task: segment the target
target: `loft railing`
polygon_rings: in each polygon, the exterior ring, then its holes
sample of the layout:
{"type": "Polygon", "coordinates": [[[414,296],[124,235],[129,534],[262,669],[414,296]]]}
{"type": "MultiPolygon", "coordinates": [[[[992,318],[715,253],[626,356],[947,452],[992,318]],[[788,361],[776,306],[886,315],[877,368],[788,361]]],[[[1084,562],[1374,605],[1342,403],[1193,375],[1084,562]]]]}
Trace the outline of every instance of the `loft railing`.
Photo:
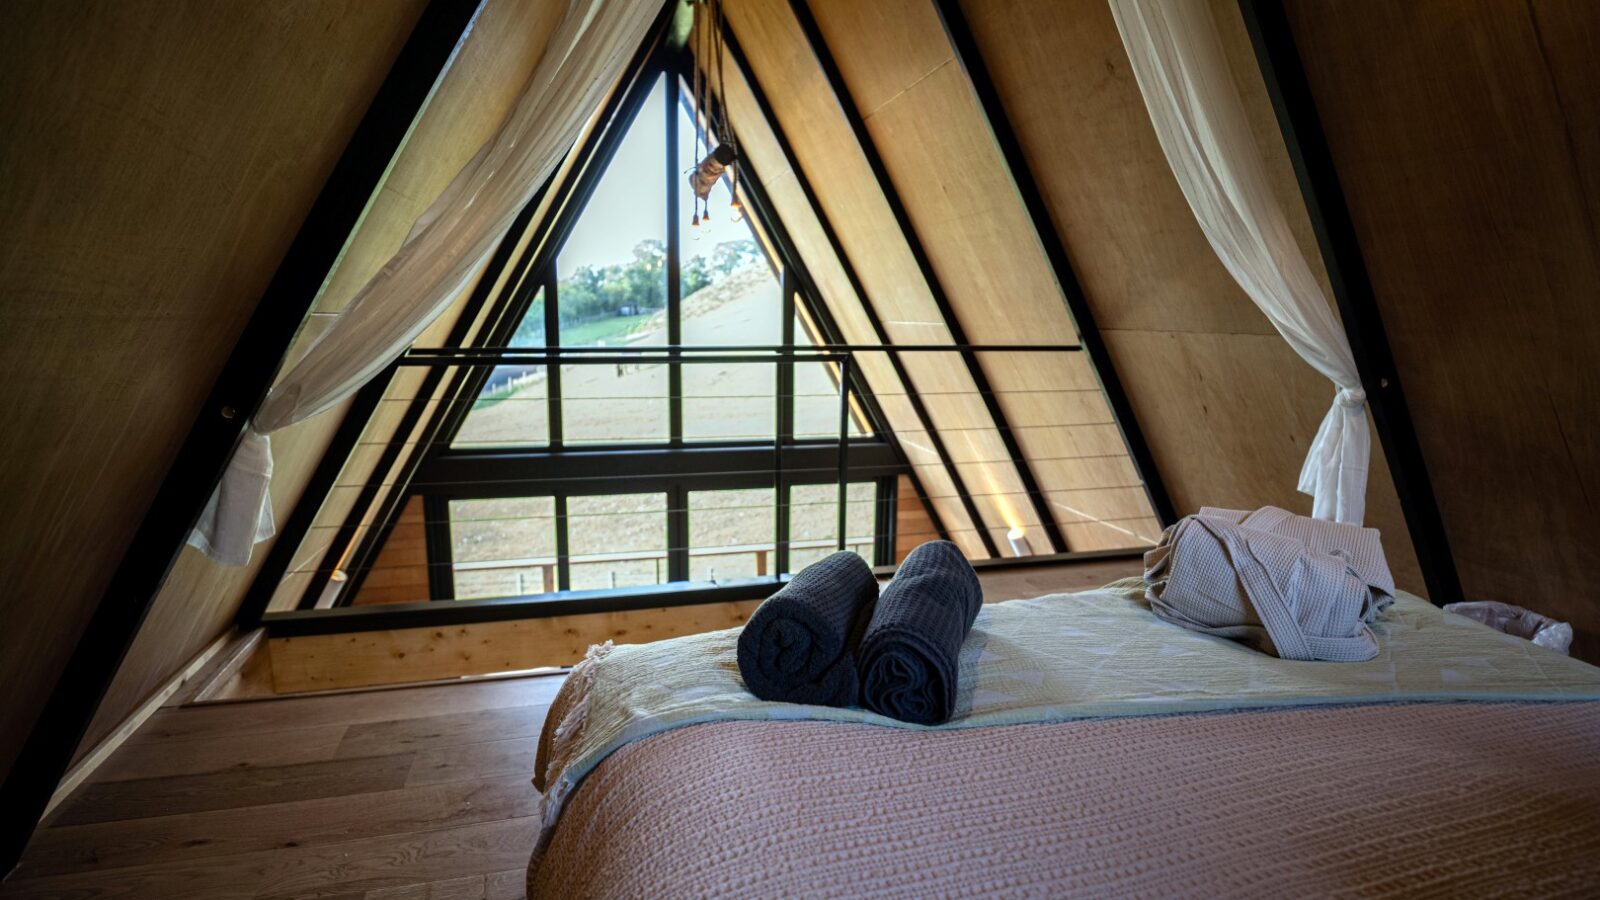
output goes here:
{"type": "MultiPolygon", "coordinates": [[[[1011,432],[996,391],[924,391],[900,382],[876,393],[866,389],[863,367],[868,356],[1076,353],[1077,345],[822,345],[810,346],[658,346],[413,349],[395,365],[463,373],[449,397],[385,398],[388,403],[432,404],[436,426],[363,446],[384,448],[397,462],[341,489],[361,489],[364,501],[343,525],[318,524],[331,546],[321,565],[304,564],[290,573],[308,582],[296,613],[277,605],[267,619],[289,629],[342,630],[337,621],[397,623],[414,614],[418,624],[659,606],[763,596],[785,581],[795,554],[850,548],[879,565],[893,564],[895,545],[976,532],[994,547],[979,502],[1033,506],[1047,530],[1056,527],[1024,459],[982,459],[963,444],[959,460],[945,444],[974,431],[1011,432]],[[770,430],[697,442],[684,418],[687,404],[718,399],[684,391],[686,367],[772,365],[775,381],[724,401],[771,397],[770,430]],[[559,536],[555,546],[482,558],[455,559],[451,538],[453,500],[550,499],[549,510],[518,519],[553,521],[559,536]],[[896,535],[897,479],[913,472],[879,405],[892,398],[910,404],[919,417],[918,439],[930,442],[955,493],[920,493],[922,502],[959,501],[968,521],[937,523],[925,533],[896,535]],[[409,564],[383,564],[379,554],[393,533],[406,497],[423,497],[430,602],[383,604],[382,615],[350,603],[409,564]],[[771,509],[772,540],[758,533],[710,544],[690,539],[690,492],[746,489],[771,489],[771,509]],[[497,371],[511,387],[489,401],[548,403],[547,440],[494,447],[455,439],[497,371]],[[635,442],[584,442],[568,432],[573,404],[642,400],[668,403],[668,426],[657,439],[635,442]],[[614,366],[619,377],[658,365],[670,374],[664,395],[641,398],[562,395],[562,370],[614,366]],[[606,516],[666,516],[666,540],[657,546],[570,547],[566,538],[574,523],[606,516]],[[800,507],[791,490],[831,488],[832,537],[790,534],[788,525],[800,507]],[[642,512],[576,513],[568,505],[580,498],[661,493],[664,504],[642,512]],[[952,404],[943,405],[945,428],[932,428],[924,398],[953,395],[981,400],[990,415],[950,426],[952,404]],[[815,402],[808,436],[796,436],[796,402],[823,399],[834,406],[832,437],[819,437],[815,402]],[[982,465],[1002,467],[1023,489],[964,485],[960,472],[982,465]],[[456,600],[454,578],[485,573],[506,574],[505,586],[456,600]],[[820,363],[834,388],[826,395],[795,390],[795,366],[820,363]],[[872,534],[850,520],[864,502],[874,505],[872,534]],[[851,496],[851,483],[876,485],[871,501],[851,496]],[[647,584],[626,585],[617,573],[640,569],[647,584]],[[543,370],[544,396],[517,396],[536,385],[543,370]],[[579,568],[587,574],[581,586],[568,577],[579,568]],[[730,559],[725,576],[710,561],[730,559]],[[396,455],[394,443],[414,442],[396,455]]],[[[1041,396],[1086,388],[1045,388],[1025,392],[1041,396]]],[[[1037,558],[1072,558],[1039,545],[1037,558]]],[[[1128,530],[1130,547],[1144,542],[1128,530]]]]}

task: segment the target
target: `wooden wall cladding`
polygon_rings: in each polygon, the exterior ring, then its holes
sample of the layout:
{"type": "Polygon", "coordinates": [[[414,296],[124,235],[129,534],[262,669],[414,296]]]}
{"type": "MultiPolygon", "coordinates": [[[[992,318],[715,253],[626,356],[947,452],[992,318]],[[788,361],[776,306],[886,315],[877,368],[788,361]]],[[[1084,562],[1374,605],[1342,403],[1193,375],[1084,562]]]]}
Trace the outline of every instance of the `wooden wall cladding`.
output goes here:
{"type": "MultiPolygon", "coordinates": [[[[953,340],[881,189],[786,0],[743,0],[728,5],[729,19],[771,104],[849,259],[869,294],[867,298],[894,344],[948,344],[953,340]]],[[[1017,524],[1043,537],[1040,522],[971,377],[953,354],[908,354],[902,360],[941,437],[963,444],[965,456],[954,463],[996,544],[1006,553],[1005,532],[1017,524]]],[[[902,196],[931,186],[896,184],[902,196]]],[[[858,103],[871,126],[873,107],[858,103]]],[[[920,52],[921,44],[907,44],[920,52]]]]}
{"type": "MultiPolygon", "coordinates": [[[[834,56],[956,316],[969,341],[980,344],[1073,343],[1078,337],[1063,297],[974,94],[931,3],[921,0],[888,0],[867,4],[836,0],[817,0],[809,4],[834,56]]],[[[1070,549],[1085,550],[1140,546],[1155,542],[1161,532],[1088,360],[1082,354],[983,354],[980,361],[1053,513],[1064,526],[1070,549]]],[[[956,432],[952,452],[962,461],[1006,458],[998,437],[984,432],[956,432]]],[[[983,422],[984,409],[969,404],[965,415],[983,422]]]]}
{"type": "Polygon", "coordinates": [[[926,507],[922,502],[909,477],[901,475],[896,481],[896,538],[894,552],[894,562],[898,563],[920,544],[941,538],[926,507]]]}
{"type": "Polygon", "coordinates": [[[1382,312],[1467,598],[1496,599],[1530,607],[1575,624],[1580,655],[1600,661],[1600,369],[1595,355],[1600,339],[1600,113],[1600,6],[1590,3],[1427,2],[1371,4],[1321,1],[1288,3],[1289,17],[1382,312]]]}
{"type": "MultiPolygon", "coordinates": [[[[193,14],[178,3],[127,6],[143,28],[195,36],[218,55],[193,76],[213,85],[225,70],[222,93],[247,91],[225,105],[211,97],[202,108],[172,113],[171,131],[149,145],[150,160],[131,161],[129,145],[113,141],[100,148],[120,166],[160,166],[194,140],[243,141],[228,158],[214,160],[229,186],[257,204],[228,207],[189,183],[171,180],[162,186],[195,209],[162,210],[147,238],[186,234],[198,215],[211,231],[200,240],[179,244],[158,258],[170,277],[187,282],[187,302],[204,312],[211,325],[171,332],[176,310],[144,326],[165,331],[159,361],[142,352],[114,377],[148,371],[149,390],[170,397],[178,384],[201,403],[216,369],[201,375],[193,364],[199,356],[224,358],[237,331],[278,261],[423,5],[419,0],[383,0],[371,3],[314,2],[279,11],[267,6],[240,17],[202,3],[193,14]],[[208,283],[200,273],[248,263],[257,282],[208,283]],[[233,298],[234,325],[218,326],[219,297],[233,298]],[[298,201],[267,216],[260,204],[280,205],[291,182],[298,201]],[[189,367],[181,380],[162,365],[189,367]],[[258,121],[263,109],[279,114],[266,125],[258,121]]],[[[498,126],[537,61],[559,14],[550,5],[491,0],[396,160],[322,293],[289,358],[297,360],[371,274],[396,250],[417,216],[498,126]]],[[[223,567],[190,549],[180,556],[81,746],[89,748],[210,640],[226,631],[270,544],[257,545],[251,566],[223,567]]],[[[275,463],[272,499],[276,520],[285,521],[344,413],[342,407],[272,435],[275,463]]],[[[131,531],[143,504],[106,501],[98,511],[116,513],[131,531]]],[[[140,431],[181,435],[194,409],[188,408],[161,428],[141,421],[140,431]]],[[[82,240],[117,247],[139,232],[87,235],[82,240]]],[[[146,72],[151,48],[140,44],[123,63],[146,72]]],[[[107,186],[95,202],[125,203],[119,189],[107,186]]],[[[173,93],[208,98],[208,91],[191,85],[173,93]]],[[[128,313],[120,311],[104,321],[128,326],[128,313]]],[[[446,314],[429,332],[447,328],[454,314],[446,314]]],[[[139,488],[153,490],[157,468],[139,488]]],[[[399,378],[395,390],[404,391],[409,381],[399,378]]],[[[138,301],[151,302],[165,287],[138,301]]],[[[104,463],[102,448],[92,462],[104,463]]]]}
{"type": "Polygon", "coordinates": [[[351,602],[356,605],[425,601],[431,599],[429,579],[424,504],[421,497],[412,497],[405,505],[375,558],[374,563],[351,602]]]}
{"type": "MultiPolygon", "coordinates": [[[[745,78],[729,58],[727,62],[724,102],[728,105],[742,151],[751,162],[822,295],[822,299],[848,342],[866,345],[877,344],[877,338],[841,264],[832,251],[822,227],[772,133],[763,120],[745,78]]],[[[933,440],[921,426],[887,354],[867,353],[859,356],[859,365],[884,414],[951,537],[970,559],[987,556],[976,529],[957,497],[953,481],[934,448],[933,440]]]]}
{"type": "MultiPolygon", "coordinates": [[[[1307,513],[1311,500],[1294,489],[1304,455],[1335,389],[1298,358],[1228,275],[1203,237],[1161,151],[1108,7],[1102,0],[968,0],[962,6],[1092,308],[1169,492],[1180,515],[1206,505],[1246,508],[1272,504],[1307,513]]],[[[1325,286],[1318,249],[1236,4],[1212,0],[1222,37],[1275,186],[1298,237],[1325,286]]],[[[1400,585],[1421,592],[1420,575],[1384,459],[1374,440],[1366,522],[1382,530],[1387,553],[1400,585]]]]}
{"type": "MultiPolygon", "coordinates": [[[[9,383],[0,405],[0,490],[11,510],[0,524],[0,571],[7,588],[0,602],[0,679],[8,686],[0,706],[0,771],[7,771],[233,343],[423,6],[419,0],[228,5],[146,1],[7,3],[0,32],[0,172],[0,367],[9,383]]],[[[161,663],[145,694],[219,633],[212,597],[200,595],[176,618],[155,611],[148,627],[161,627],[161,663]]]]}
{"type": "Polygon", "coordinates": [[[272,639],[268,642],[275,691],[285,693],[413,682],[553,666],[569,666],[581,661],[590,646],[612,639],[619,643],[640,643],[740,626],[762,601],[746,601],[484,623],[437,628],[418,628],[272,639]]]}

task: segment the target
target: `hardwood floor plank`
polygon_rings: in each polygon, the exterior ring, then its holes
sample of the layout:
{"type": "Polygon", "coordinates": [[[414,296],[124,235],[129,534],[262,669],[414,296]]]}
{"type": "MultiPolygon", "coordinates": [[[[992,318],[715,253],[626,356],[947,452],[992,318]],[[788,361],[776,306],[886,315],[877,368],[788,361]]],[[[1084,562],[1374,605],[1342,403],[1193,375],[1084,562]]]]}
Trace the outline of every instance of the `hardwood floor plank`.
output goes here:
{"type": "Polygon", "coordinates": [[[467,877],[392,888],[383,888],[367,892],[363,900],[485,900],[486,892],[485,875],[476,875],[467,877]]]}
{"type": "Polygon", "coordinates": [[[85,786],[64,804],[53,824],[59,826],[155,817],[300,800],[353,795],[403,788],[415,754],[400,754],[338,759],[271,767],[235,769],[221,772],[124,781],[94,782],[85,786]]]}
{"type": "Polygon", "coordinates": [[[274,732],[340,724],[354,724],[389,721],[409,717],[491,709],[549,705],[565,677],[556,675],[502,680],[227,703],[160,710],[139,733],[153,740],[181,740],[274,732]]]}
{"type": "Polygon", "coordinates": [[[341,757],[360,757],[530,737],[537,738],[548,707],[536,708],[512,707],[398,719],[390,721],[350,725],[340,743],[337,754],[341,757]]]}
{"type": "Polygon", "coordinates": [[[154,739],[137,733],[95,773],[94,781],[118,781],[198,774],[228,770],[283,765],[332,759],[348,726],[337,724],[274,733],[272,739],[264,740],[260,734],[228,735],[178,741],[154,739]]]}
{"type": "Polygon", "coordinates": [[[527,878],[527,867],[521,867],[516,869],[493,873],[486,877],[486,900],[526,900],[527,878]]]}
{"type": "Polygon", "coordinates": [[[390,835],[316,847],[298,847],[156,865],[121,868],[112,873],[77,873],[4,883],[0,897],[28,900],[70,897],[76,900],[109,900],[113,898],[160,898],[164,900],[287,900],[304,897],[334,897],[504,871],[526,865],[537,834],[536,818],[530,816],[400,836],[390,835]]]}
{"type": "Polygon", "coordinates": [[[510,777],[488,778],[364,794],[154,818],[47,828],[38,833],[13,878],[17,881],[67,873],[110,870],[272,850],[322,846],[383,835],[398,835],[534,815],[539,797],[525,774],[510,777]]]}
{"type": "Polygon", "coordinates": [[[520,776],[531,779],[534,771],[538,740],[537,736],[491,741],[460,746],[419,750],[407,781],[409,787],[448,783],[460,780],[520,776]]]}

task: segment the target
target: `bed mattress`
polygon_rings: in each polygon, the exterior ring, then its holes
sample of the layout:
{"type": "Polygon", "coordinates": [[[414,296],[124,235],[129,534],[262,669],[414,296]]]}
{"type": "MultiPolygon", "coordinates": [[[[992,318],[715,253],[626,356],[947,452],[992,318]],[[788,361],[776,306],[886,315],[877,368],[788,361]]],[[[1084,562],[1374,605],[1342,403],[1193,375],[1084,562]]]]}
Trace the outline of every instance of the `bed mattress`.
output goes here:
{"type": "Polygon", "coordinates": [[[1376,896],[1591,896],[1600,884],[1600,702],[1400,704],[1108,719],[946,731],[920,731],[826,722],[723,721],[675,730],[629,744],[612,755],[575,790],[540,864],[530,871],[530,896],[1376,896]]]}
{"type": "Polygon", "coordinates": [[[572,675],[552,706],[540,746],[541,834],[528,877],[531,896],[1049,895],[1110,896],[1406,895],[1410,896],[1593,895],[1600,880],[1600,670],[1438,610],[1405,593],[1374,627],[1380,654],[1360,664],[1286,661],[1163,622],[1151,614],[1136,583],[1120,583],[1103,590],[987,605],[963,648],[956,719],[937,728],[909,725],[859,710],[761,702],[737,678],[736,630],[595,651],[572,675]]]}

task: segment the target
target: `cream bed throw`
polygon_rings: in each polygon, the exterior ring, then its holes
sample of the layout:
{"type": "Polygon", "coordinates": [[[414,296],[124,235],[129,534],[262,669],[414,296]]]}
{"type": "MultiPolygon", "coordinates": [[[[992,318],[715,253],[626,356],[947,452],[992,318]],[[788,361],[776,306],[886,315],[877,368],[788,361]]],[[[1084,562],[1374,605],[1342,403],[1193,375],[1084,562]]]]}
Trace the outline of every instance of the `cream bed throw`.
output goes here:
{"type": "MultiPolygon", "coordinates": [[[[1371,660],[1334,666],[1276,658],[1224,639],[1191,631],[1157,618],[1145,604],[1143,580],[1126,579],[1100,590],[986,605],[962,649],[955,717],[939,729],[1255,708],[1427,701],[1600,700],[1600,670],[1438,609],[1404,592],[1372,626],[1379,653],[1371,660]]],[[[542,788],[541,848],[574,787],[608,755],[633,741],[684,726],[722,720],[813,720],[859,723],[895,728],[923,728],[861,710],[765,702],[748,693],[739,677],[736,655],[737,628],[649,644],[596,647],[575,669],[552,710],[548,747],[542,748],[536,782],[542,788]]]]}

